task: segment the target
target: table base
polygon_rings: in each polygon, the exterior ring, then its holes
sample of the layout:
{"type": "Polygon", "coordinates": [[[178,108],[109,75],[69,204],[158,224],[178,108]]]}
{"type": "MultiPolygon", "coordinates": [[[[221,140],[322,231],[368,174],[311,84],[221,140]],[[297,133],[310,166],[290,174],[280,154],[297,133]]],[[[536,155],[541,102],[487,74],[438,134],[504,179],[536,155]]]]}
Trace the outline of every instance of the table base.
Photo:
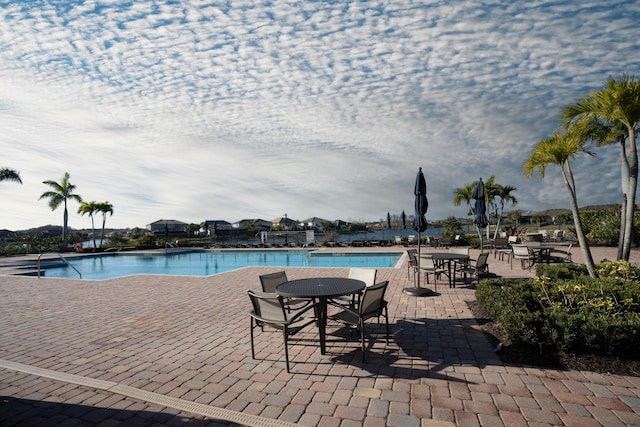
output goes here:
{"type": "Polygon", "coordinates": [[[409,295],[419,297],[423,297],[434,296],[439,295],[439,294],[428,288],[416,287],[411,287],[409,288],[404,288],[404,292],[409,295]]]}

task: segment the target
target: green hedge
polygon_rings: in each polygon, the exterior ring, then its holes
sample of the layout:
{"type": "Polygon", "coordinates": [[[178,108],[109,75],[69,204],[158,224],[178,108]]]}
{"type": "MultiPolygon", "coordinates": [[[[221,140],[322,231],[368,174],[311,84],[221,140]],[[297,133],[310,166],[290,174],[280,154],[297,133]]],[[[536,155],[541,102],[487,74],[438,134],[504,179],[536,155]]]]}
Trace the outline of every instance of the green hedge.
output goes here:
{"type": "Polygon", "coordinates": [[[636,279],[630,280],[615,273],[621,268],[623,276],[639,274],[640,269],[636,266],[623,266],[623,261],[601,263],[598,270],[609,271],[609,276],[595,279],[582,275],[576,270],[561,266],[552,274],[515,282],[502,279],[484,280],[478,285],[476,293],[477,301],[505,328],[512,342],[538,346],[546,351],[559,351],[608,355],[638,358],[637,349],[640,345],[640,285],[636,279]]]}

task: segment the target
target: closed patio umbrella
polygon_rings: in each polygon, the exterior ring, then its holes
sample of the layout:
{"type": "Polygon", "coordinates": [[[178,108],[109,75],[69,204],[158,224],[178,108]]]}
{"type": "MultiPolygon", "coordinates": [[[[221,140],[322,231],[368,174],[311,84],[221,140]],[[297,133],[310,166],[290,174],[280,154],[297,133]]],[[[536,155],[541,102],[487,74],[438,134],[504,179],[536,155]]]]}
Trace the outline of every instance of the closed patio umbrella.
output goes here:
{"type": "Polygon", "coordinates": [[[401,216],[402,226],[403,229],[406,229],[406,215],[403,209],[401,216]]]}
{"type": "Polygon", "coordinates": [[[474,223],[478,229],[480,239],[481,253],[483,252],[483,234],[481,230],[487,227],[488,223],[486,212],[485,190],[482,178],[480,178],[477,184],[472,193],[472,197],[475,201],[474,212],[475,212],[474,219],[474,223]]]}
{"type": "MultiPolygon", "coordinates": [[[[420,265],[420,242],[421,240],[420,233],[425,231],[427,228],[427,221],[425,215],[428,209],[427,190],[426,182],[421,167],[420,167],[416,178],[416,182],[414,187],[415,203],[415,209],[413,227],[412,227],[418,234],[418,243],[417,266],[419,271],[420,265]]],[[[420,273],[417,276],[417,287],[413,288],[405,288],[405,292],[411,295],[418,296],[424,296],[434,294],[430,289],[420,287],[420,273]]]]}

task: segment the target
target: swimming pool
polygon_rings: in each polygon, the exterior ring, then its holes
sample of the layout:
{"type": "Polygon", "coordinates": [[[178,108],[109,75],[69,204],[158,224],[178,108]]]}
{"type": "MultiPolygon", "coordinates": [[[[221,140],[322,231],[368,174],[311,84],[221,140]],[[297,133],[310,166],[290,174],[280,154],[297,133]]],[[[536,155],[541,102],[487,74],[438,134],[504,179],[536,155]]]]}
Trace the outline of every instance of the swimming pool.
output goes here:
{"type": "MultiPolygon", "coordinates": [[[[184,275],[193,276],[207,276],[249,266],[308,267],[378,268],[393,268],[402,256],[402,252],[372,252],[336,253],[330,252],[274,250],[263,251],[257,250],[226,250],[222,251],[200,250],[196,251],[169,253],[145,253],[141,254],[125,253],[67,258],[70,264],[82,274],[82,279],[90,279],[101,280],[137,274],[184,275]]],[[[71,278],[80,278],[74,269],[63,264],[57,264],[46,268],[44,277],[71,278]]]]}

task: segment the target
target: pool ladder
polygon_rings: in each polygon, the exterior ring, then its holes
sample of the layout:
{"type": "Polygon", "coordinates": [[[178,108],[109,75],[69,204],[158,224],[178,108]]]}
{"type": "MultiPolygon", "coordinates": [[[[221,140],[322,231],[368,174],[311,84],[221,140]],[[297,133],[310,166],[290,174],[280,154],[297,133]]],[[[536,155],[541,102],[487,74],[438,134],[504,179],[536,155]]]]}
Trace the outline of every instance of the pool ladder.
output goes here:
{"type": "Polygon", "coordinates": [[[65,259],[60,253],[51,251],[50,252],[46,252],[40,253],[38,257],[37,272],[37,277],[40,278],[41,276],[41,259],[42,255],[49,254],[54,254],[58,256],[66,265],[70,267],[78,273],[80,278],[82,278],[82,275],[78,269],[76,268],[65,259]]]}

